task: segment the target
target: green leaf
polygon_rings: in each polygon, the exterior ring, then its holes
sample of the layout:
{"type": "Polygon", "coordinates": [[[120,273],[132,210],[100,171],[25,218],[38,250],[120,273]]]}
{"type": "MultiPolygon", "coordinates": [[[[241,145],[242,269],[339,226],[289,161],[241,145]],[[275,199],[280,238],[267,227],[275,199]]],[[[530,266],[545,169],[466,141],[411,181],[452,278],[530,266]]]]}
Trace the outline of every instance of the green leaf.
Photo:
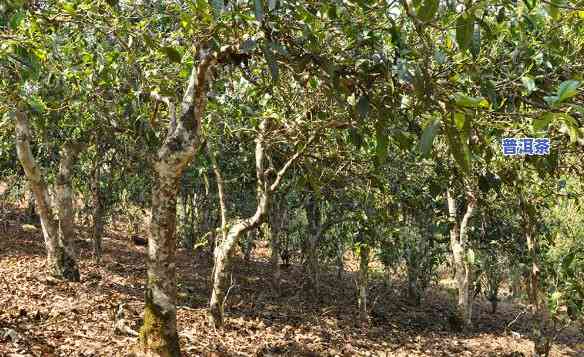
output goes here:
{"type": "Polygon", "coordinates": [[[580,81],[574,80],[569,80],[561,83],[558,89],[557,93],[558,101],[556,102],[560,103],[576,95],[578,92],[577,90],[581,83],[580,81]]]}
{"type": "Polygon", "coordinates": [[[144,33],[143,36],[144,41],[147,46],[152,49],[157,49],[158,47],[158,46],[152,37],[148,34],[144,33]]]}
{"type": "Polygon", "coordinates": [[[554,118],[555,114],[556,113],[548,112],[543,115],[539,118],[534,120],[532,124],[533,130],[538,131],[547,130],[547,128],[554,118]]]}
{"type": "Polygon", "coordinates": [[[524,1],[529,11],[530,11],[535,7],[536,1],[537,0],[526,0],[524,1]]]}
{"type": "Polygon", "coordinates": [[[45,112],[47,108],[45,103],[44,103],[42,99],[36,96],[32,96],[28,98],[27,97],[27,102],[34,111],[41,114],[45,112]]]}
{"type": "Polygon", "coordinates": [[[10,20],[10,25],[11,29],[16,30],[22,22],[23,21],[25,17],[23,12],[18,11],[18,12],[13,15],[10,20]]]}
{"type": "Polygon", "coordinates": [[[474,252],[470,247],[467,252],[467,260],[469,264],[474,264],[475,262],[475,254],[474,252]]]}
{"type": "Polygon", "coordinates": [[[462,93],[458,92],[454,94],[455,104],[461,107],[474,108],[488,108],[489,104],[487,100],[483,97],[472,97],[462,93]]]}
{"type": "Polygon", "coordinates": [[[417,13],[419,19],[425,22],[427,22],[433,19],[438,9],[439,1],[437,0],[424,0],[422,5],[419,9],[417,13]]]}
{"type": "Polygon", "coordinates": [[[215,15],[220,15],[224,8],[224,1],[222,0],[209,0],[209,2],[215,13],[215,15]]]}
{"type": "Polygon", "coordinates": [[[182,59],[180,52],[176,49],[172,47],[168,46],[165,46],[161,48],[161,49],[168,58],[173,62],[180,63],[182,59]]]}
{"type": "Polygon", "coordinates": [[[433,145],[433,141],[440,127],[441,123],[440,118],[435,118],[429,123],[423,131],[421,139],[420,148],[421,153],[423,157],[428,157],[431,151],[433,145]]]}
{"type": "Polygon", "coordinates": [[[255,16],[258,22],[263,22],[264,18],[264,11],[263,7],[262,0],[254,0],[255,5],[254,10],[255,16]]]}
{"type": "Polygon", "coordinates": [[[474,21],[473,17],[467,14],[464,14],[459,16],[456,22],[456,40],[460,49],[465,50],[470,48],[472,43],[474,30],[474,21]]]}
{"type": "Polygon", "coordinates": [[[464,113],[463,113],[458,112],[454,114],[454,121],[457,128],[457,129],[461,130],[464,128],[465,122],[466,117],[465,117],[464,113]]]}
{"type": "Polygon", "coordinates": [[[367,117],[369,113],[369,99],[367,95],[362,95],[359,99],[356,105],[357,106],[357,110],[361,118],[363,119],[367,118],[367,117]]]}
{"type": "Polygon", "coordinates": [[[559,100],[559,97],[554,95],[555,96],[544,96],[543,98],[546,103],[550,106],[553,106],[557,104],[559,100]]]}
{"type": "Polygon", "coordinates": [[[565,273],[566,272],[570,269],[570,267],[573,262],[577,252],[573,251],[566,256],[564,258],[562,261],[562,269],[565,273]]]}
{"type": "Polygon", "coordinates": [[[464,174],[470,174],[471,165],[471,161],[470,152],[468,145],[464,140],[462,140],[459,132],[456,128],[451,125],[447,125],[447,135],[449,147],[455,161],[460,168],[464,174]]]}
{"type": "Polygon", "coordinates": [[[523,76],[521,79],[524,86],[527,89],[528,93],[529,94],[530,94],[536,90],[537,90],[537,87],[533,78],[529,76],[523,76]]]}
{"type": "Polygon", "coordinates": [[[473,32],[472,39],[470,47],[471,55],[472,53],[473,57],[477,57],[480,53],[481,45],[481,37],[480,26],[478,26],[473,32]]]}
{"type": "Polygon", "coordinates": [[[550,4],[549,2],[548,8],[548,12],[551,17],[555,20],[559,20],[561,15],[560,13],[558,4],[556,3],[560,2],[556,0],[552,0],[550,4]]]}

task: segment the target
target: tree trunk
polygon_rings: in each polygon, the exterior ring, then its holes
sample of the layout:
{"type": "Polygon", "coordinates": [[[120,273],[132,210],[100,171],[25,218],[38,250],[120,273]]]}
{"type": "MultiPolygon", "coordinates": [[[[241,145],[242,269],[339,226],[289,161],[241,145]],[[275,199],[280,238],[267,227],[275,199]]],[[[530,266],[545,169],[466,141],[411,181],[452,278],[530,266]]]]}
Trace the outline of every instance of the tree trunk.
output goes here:
{"type": "Polygon", "coordinates": [[[313,293],[315,297],[318,296],[320,290],[319,277],[318,244],[320,236],[320,223],[321,219],[320,206],[312,194],[305,206],[308,223],[308,236],[305,245],[305,252],[306,262],[305,268],[308,279],[308,287],[313,293]]]}
{"type": "Polygon", "coordinates": [[[275,201],[269,217],[268,225],[266,225],[266,232],[270,241],[271,251],[271,255],[270,259],[272,271],[272,287],[275,293],[279,295],[281,291],[281,278],[280,259],[282,248],[281,236],[285,233],[285,225],[287,224],[286,209],[286,201],[282,198],[275,201]]]}
{"type": "Polygon", "coordinates": [[[468,223],[476,206],[476,199],[471,191],[467,192],[467,206],[466,211],[460,223],[458,222],[456,206],[456,202],[451,187],[447,191],[447,197],[450,220],[452,226],[450,231],[451,241],[451,247],[455,271],[455,275],[458,292],[458,313],[462,323],[467,327],[472,324],[472,303],[470,293],[470,289],[472,273],[472,267],[468,260],[468,223]]]}
{"type": "Polygon", "coordinates": [[[233,253],[241,234],[255,228],[261,223],[268,211],[270,190],[269,190],[265,180],[264,159],[264,139],[263,134],[267,125],[266,120],[260,124],[260,132],[256,140],[256,148],[255,152],[256,160],[257,191],[258,199],[258,203],[255,214],[251,217],[237,222],[227,227],[226,209],[224,193],[223,179],[213,152],[210,155],[218,187],[223,238],[221,242],[217,245],[214,252],[215,262],[213,272],[213,283],[208,315],[210,323],[217,328],[221,328],[224,324],[224,304],[226,297],[227,291],[230,281],[227,277],[230,270],[233,253]]]}
{"type": "Polygon", "coordinates": [[[49,274],[61,279],[72,281],[79,281],[79,272],[72,243],[73,221],[72,210],[71,171],[77,153],[72,146],[66,145],[61,152],[59,171],[56,182],[57,198],[56,196],[57,219],[55,219],[50,203],[48,188],[42,177],[40,169],[33,156],[30,144],[32,134],[26,114],[19,110],[16,114],[16,141],[17,153],[33,192],[41,222],[43,234],[47,251],[47,267],[49,274]]]}
{"type": "Polygon", "coordinates": [[[280,244],[278,215],[280,213],[278,209],[273,209],[275,214],[271,215],[269,224],[264,225],[265,232],[265,236],[269,239],[270,243],[271,250],[270,261],[272,273],[272,288],[274,292],[278,295],[280,294],[280,281],[281,277],[280,264],[280,244]]]}
{"type": "Polygon", "coordinates": [[[340,280],[342,279],[344,271],[344,252],[345,254],[343,242],[339,239],[336,244],[336,257],[337,275],[337,279],[340,280]]]}
{"type": "Polygon", "coordinates": [[[408,258],[407,265],[408,291],[407,289],[408,299],[412,305],[419,306],[421,302],[421,298],[418,285],[418,267],[414,265],[418,264],[410,259],[412,258],[408,258]]]}
{"type": "Polygon", "coordinates": [[[171,161],[158,162],[156,166],[156,176],[152,196],[152,204],[151,235],[148,242],[148,263],[147,286],[145,297],[144,323],[140,335],[140,341],[145,350],[157,356],[180,356],[176,320],[176,283],[175,279],[176,221],[176,200],[179,177],[176,172],[183,169],[179,167],[170,168],[171,161]],[[169,168],[173,172],[168,172],[169,168]]]}
{"type": "Polygon", "coordinates": [[[220,202],[223,239],[217,246],[214,253],[215,259],[215,264],[213,272],[213,283],[209,309],[209,319],[211,324],[218,328],[222,327],[224,323],[224,304],[227,294],[226,289],[229,283],[227,277],[229,270],[234,248],[241,234],[256,228],[262,223],[268,212],[271,194],[276,190],[287,170],[316,137],[316,135],[311,136],[303,149],[298,151],[289,159],[277,173],[273,182],[268,183],[264,166],[265,156],[265,135],[268,125],[268,118],[260,123],[260,129],[256,139],[255,156],[255,164],[257,184],[257,206],[254,215],[242,220],[238,220],[228,227],[226,223],[226,206],[224,200],[224,193],[223,180],[218,166],[214,156],[210,155],[217,180],[220,202]]]}
{"type": "Polygon", "coordinates": [[[200,63],[192,69],[187,88],[182,99],[180,115],[177,121],[175,108],[170,99],[162,97],[156,93],[149,93],[152,98],[163,102],[167,105],[170,118],[170,125],[164,142],[158,151],[154,166],[156,176],[152,192],[152,214],[148,244],[148,267],[145,297],[144,323],[140,332],[140,342],[143,352],[149,355],[167,357],[179,357],[180,353],[176,321],[176,265],[175,261],[176,241],[176,205],[179,183],[184,169],[194,157],[200,146],[200,130],[206,102],[206,78],[208,71],[217,61],[217,54],[205,54],[201,51],[202,57],[200,63]]]}
{"type": "Polygon", "coordinates": [[[359,250],[360,264],[359,274],[358,279],[358,298],[359,318],[362,320],[368,320],[368,306],[367,302],[368,298],[368,281],[369,269],[368,271],[369,262],[370,248],[366,245],[362,245],[359,250]]]}
{"type": "Polygon", "coordinates": [[[527,245],[529,258],[531,265],[527,279],[527,293],[534,315],[533,327],[534,337],[534,346],[533,357],[548,357],[551,350],[552,344],[555,337],[555,326],[548,326],[550,320],[541,297],[539,295],[539,276],[540,272],[539,263],[539,248],[533,220],[535,213],[522,195],[520,198],[520,206],[522,214],[522,224],[523,232],[527,245]]]}
{"type": "Polygon", "coordinates": [[[80,146],[66,144],[61,151],[61,155],[59,165],[59,171],[56,180],[55,188],[56,196],[56,202],[59,226],[59,239],[63,252],[63,275],[67,280],[79,281],[79,271],[76,260],[76,256],[73,239],[74,233],[74,214],[73,209],[72,174],[73,167],[81,148],[80,146]]]}
{"type": "Polygon", "coordinates": [[[217,328],[221,328],[224,324],[224,302],[231,280],[228,278],[231,268],[232,257],[237,241],[242,233],[248,229],[250,222],[246,220],[238,223],[231,226],[224,240],[219,244],[215,250],[215,263],[213,271],[213,282],[212,291],[209,308],[209,319],[211,324],[217,328]]]}
{"type": "Polygon", "coordinates": [[[522,225],[524,237],[526,241],[528,250],[528,254],[531,265],[531,267],[527,281],[527,292],[530,304],[534,307],[537,313],[540,309],[540,304],[538,295],[539,285],[539,272],[540,272],[538,256],[538,246],[536,237],[534,233],[534,227],[528,205],[522,196],[520,204],[522,215],[522,225]]]}
{"type": "Polygon", "coordinates": [[[101,170],[102,146],[99,140],[99,132],[96,135],[96,154],[94,171],[93,176],[93,199],[94,203],[93,222],[93,233],[92,237],[93,243],[93,256],[96,263],[99,264],[101,260],[102,252],[102,241],[104,221],[104,211],[101,184],[101,170]]]}

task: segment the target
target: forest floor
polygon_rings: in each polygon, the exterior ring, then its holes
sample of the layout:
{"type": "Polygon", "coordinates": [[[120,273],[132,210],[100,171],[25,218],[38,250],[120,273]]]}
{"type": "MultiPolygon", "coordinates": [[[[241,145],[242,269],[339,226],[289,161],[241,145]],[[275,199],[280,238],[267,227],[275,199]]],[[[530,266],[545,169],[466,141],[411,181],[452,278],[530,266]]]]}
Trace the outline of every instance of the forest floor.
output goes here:
{"type": "MultiPolygon", "coordinates": [[[[505,326],[520,314],[522,306],[501,301],[497,314],[489,314],[490,306],[485,301],[477,304],[475,328],[469,333],[454,333],[447,323],[453,299],[446,289],[436,285],[424,297],[422,307],[409,306],[403,294],[403,285],[397,281],[389,285],[377,280],[371,283],[372,316],[368,323],[360,323],[357,318],[354,280],[350,271],[339,281],[333,273],[323,274],[321,296],[316,300],[304,292],[301,267],[292,266],[283,271],[282,294],[276,297],[269,285],[268,248],[263,246],[256,250],[251,262],[240,260],[234,264],[233,282],[226,308],[227,326],[222,330],[214,330],[207,324],[206,309],[209,293],[210,260],[204,254],[191,256],[179,250],[177,263],[179,294],[178,322],[182,352],[187,356],[513,356],[529,356],[533,345],[527,336],[530,330],[527,315],[521,315],[508,331],[505,326]]],[[[0,356],[124,356],[137,341],[136,337],[115,334],[112,327],[115,308],[121,303],[126,304],[126,319],[136,331],[140,325],[146,267],[144,247],[135,247],[127,233],[109,229],[104,240],[104,256],[102,264],[96,265],[91,258],[91,245],[86,235],[80,232],[79,240],[81,283],[69,283],[47,278],[44,273],[45,253],[40,227],[35,230],[12,223],[5,232],[0,231],[0,356]]],[[[552,356],[584,356],[584,337],[579,330],[564,331],[553,347],[552,356]]]]}

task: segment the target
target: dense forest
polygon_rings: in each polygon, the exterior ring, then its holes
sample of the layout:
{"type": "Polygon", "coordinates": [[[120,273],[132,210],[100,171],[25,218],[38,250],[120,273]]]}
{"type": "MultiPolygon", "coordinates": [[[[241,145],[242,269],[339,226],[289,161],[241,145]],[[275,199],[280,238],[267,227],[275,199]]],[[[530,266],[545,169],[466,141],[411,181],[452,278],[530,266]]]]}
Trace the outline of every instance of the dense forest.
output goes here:
{"type": "Polygon", "coordinates": [[[0,356],[584,356],[584,45],[584,1],[580,0],[232,0],[0,0],[0,356]]]}

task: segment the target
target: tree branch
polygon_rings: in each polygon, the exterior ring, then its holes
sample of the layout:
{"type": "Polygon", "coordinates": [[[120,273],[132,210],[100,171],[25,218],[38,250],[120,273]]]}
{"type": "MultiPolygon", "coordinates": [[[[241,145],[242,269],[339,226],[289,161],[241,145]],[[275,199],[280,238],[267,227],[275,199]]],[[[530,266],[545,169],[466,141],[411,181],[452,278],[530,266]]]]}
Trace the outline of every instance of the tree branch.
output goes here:
{"type": "Polygon", "coordinates": [[[278,186],[289,168],[312,143],[317,137],[316,133],[310,137],[305,146],[294,154],[284,165],[278,172],[276,178],[269,188],[270,192],[273,192],[278,186]]]}

